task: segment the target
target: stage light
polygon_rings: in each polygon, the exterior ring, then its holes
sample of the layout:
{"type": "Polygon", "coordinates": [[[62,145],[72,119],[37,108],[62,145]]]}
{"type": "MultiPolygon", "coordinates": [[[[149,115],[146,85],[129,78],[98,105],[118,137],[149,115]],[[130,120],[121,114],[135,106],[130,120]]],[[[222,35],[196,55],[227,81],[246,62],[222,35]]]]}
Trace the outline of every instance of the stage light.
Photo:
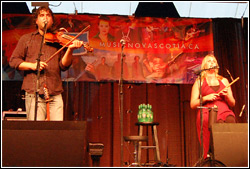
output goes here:
{"type": "Polygon", "coordinates": [[[39,6],[44,6],[48,7],[49,5],[49,3],[47,2],[31,2],[31,6],[36,6],[34,7],[39,6]]]}
{"type": "Polygon", "coordinates": [[[38,6],[44,6],[48,7],[49,5],[49,3],[47,2],[31,2],[31,6],[34,6],[35,7],[32,11],[32,13],[35,13],[37,9],[36,7],[38,6]]]}

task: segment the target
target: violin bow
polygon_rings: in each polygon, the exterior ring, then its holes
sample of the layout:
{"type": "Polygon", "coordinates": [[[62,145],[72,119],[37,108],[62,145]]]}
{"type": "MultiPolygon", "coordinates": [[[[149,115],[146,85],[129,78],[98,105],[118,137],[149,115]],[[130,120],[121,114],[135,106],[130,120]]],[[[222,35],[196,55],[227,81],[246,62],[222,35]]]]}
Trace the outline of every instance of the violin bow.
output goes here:
{"type": "Polygon", "coordinates": [[[90,25],[89,25],[85,28],[78,34],[73,38],[66,44],[51,56],[49,56],[51,57],[44,62],[47,63],[55,56],[60,52],[67,46],[82,34],[88,29],[90,28],[90,25]]]}

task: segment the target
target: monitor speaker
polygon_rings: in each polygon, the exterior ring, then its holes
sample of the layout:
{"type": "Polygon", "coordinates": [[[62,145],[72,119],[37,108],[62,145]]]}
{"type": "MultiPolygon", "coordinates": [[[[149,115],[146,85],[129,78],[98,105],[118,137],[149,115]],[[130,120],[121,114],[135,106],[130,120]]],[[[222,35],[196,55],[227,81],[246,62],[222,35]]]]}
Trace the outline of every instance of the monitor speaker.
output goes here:
{"type": "Polygon", "coordinates": [[[2,121],[2,165],[5,167],[70,167],[76,167],[87,166],[87,150],[86,127],[86,121],[2,121]]]}
{"type": "Polygon", "coordinates": [[[220,161],[226,165],[228,167],[243,167],[248,166],[248,124],[246,123],[216,123],[212,125],[212,134],[214,146],[214,155],[215,159],[220,161]]]}
{"type": "Polygon", "coordinates": [[[27,121],[27,113],[24,111],[3,111],[3,120],[6,120],[11,121],[9,120],[18,121],[27,121]]]}

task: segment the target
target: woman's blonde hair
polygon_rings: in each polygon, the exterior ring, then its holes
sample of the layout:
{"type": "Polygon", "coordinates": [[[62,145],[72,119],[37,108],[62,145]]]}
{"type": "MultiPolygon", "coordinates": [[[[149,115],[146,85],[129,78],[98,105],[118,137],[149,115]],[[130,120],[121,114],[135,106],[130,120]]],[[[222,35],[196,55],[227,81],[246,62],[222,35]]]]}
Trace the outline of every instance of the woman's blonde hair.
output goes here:
{"type": "MultiPolygon", "coordinates": [[[[210,57],[214,58],[214,59],[216,62],[216,67],[219,67],[216,57],[212,54],[209,54],[205,56],[202,62],[201,66],[201,70],[206,69],[208,68],[206,67],[205,67],[207,62],[209,58],[210,57]]],[[[206,71],[203,71],[201,74],[201,80],[203,80],[206,76],[206,71]]],[[[216,76],[217,78],[221,78],[223,76],[218,75],[218,71],[220,70],[216,69],[215,70],[216,76]]]]}

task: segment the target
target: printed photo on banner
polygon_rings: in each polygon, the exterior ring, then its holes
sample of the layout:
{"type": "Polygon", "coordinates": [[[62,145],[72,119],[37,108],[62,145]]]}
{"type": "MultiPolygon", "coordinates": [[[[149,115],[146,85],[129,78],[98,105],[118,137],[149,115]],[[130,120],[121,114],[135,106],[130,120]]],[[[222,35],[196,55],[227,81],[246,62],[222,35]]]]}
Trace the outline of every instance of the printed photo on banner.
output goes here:
{"type": "MultiPolygon", "coordinates": [[[[77,15],[55,14],[55,27],[67,36],[74,37],[87,27],[89,28],[76,38],[84,42],[84,46],[79,49],[73,51],[73,62],[69,70],[62,73],[62,79],[66,81],[118,81],[121,76],[121,59],[123,59],[123,77],[125,81],[132,83],[159,83],[188,84],[193,83],[197,76],[194,72],[200,68],[201,62],[204,56],[213,52],[213,36],[211,19],[187,18],[170,18],[142,17],[111,15],[93,15],[81,14],[77,15]],[[121,56],[122,45],[124,45],[123,52],[124,56],[121,56]]],[[[3,14],[2,42],[3,42],[2,74],[3,80],[22,80],[23,74],[9,67],[8,62],[11,55],[18,41],[22,35],[35,29],[34,25],[27,21],[33,18],[28,14],[3,14]]]]}

